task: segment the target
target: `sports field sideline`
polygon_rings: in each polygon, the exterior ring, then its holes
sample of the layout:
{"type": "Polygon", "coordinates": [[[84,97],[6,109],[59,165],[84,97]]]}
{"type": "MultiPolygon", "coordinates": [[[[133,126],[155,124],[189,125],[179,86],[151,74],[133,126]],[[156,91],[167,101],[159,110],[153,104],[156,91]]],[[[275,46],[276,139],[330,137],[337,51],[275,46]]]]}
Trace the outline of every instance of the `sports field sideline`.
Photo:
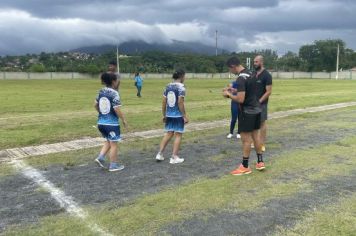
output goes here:
{"type": "MultiPolygon", "coordinates": [[[[356,210],[355,156],[356,140],[356,107],[349,107],[335,110],[287,117],[270,121],[270,131],[266,155],[267,171],[238,178],[227,174],[239,162],[241,142],[226,139],[227,127],[188,133],[184,138],[181,155],[186,157],[186,162],[179,166],[171,166],[166,162],[157,164],[153,159],[160,139],[155,138],[122,144],[120,154],[127,168],[121,173],[109,174],[97,168],[93,161],[99,149],[93,148],[34,157],[23,160],[24,164],[32,167],[57,189],[63,192],[84,214],[82,218],[75,214],[66,212],[48,191],[20,173],[26,170],[13,168],[10,163],[1,163],[0,174],[0,233],[6,235],[98,235],[107,233],[113,235],[322,235],[351,235],[355,232],[356,210]],[[250,226],[246,232],[246,224],[250,226]]],[[[58,142],[89,136],[97,138],[98,134],[93,127],[96,117],[91,104],[100,85],[98,81],[84,80],[77,81],[40,81],[15,81],[1,81],[0,86],[2,103],[0,122],[2,126],[0,138],[1,149],[58,142]],[[16,85],[18,89],[14,93],[8,90],[16,85]],[[15,98],[8,95],[18,93],[15,98]]],[[[270,106],[271,112],[354,101],[356,81],[306,80],[275,80],[270,106]]],[[[132,81],[124,81],[121,94],[131,131],[149,130],[161,127],[160,116],[160,102],[165,80],[154,80],[145,82],[142,100],[136,99],[132,81]]],[[[187,79],[187,111],[191,121],[198,122],[226,119],[229,115],[229,102],[223,99],[220,90],[229,80],[191,80],[187,79]]]]}

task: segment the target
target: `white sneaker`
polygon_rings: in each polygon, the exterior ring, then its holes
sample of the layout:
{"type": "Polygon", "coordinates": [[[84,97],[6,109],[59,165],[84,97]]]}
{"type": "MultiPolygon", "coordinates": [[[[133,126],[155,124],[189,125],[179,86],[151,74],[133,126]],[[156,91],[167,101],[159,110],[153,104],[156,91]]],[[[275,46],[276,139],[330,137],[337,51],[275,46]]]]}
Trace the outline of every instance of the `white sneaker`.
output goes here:
{"type": "Polygon", "coordinates": [[[239,135],[238,133],[236,136],[237,139],[240,139],[241,137],[240,133],[239,135]]]}
{"type": "Polygon", "coordinates": [[[177,157],[179,156],[172,156],[170,159],[170,164],[178,164],[184,162],[184,159],[182,158],[177,157]]]}
{"type": "Polygon", "coordinates": [[[233,136],[233,134],[228,134],[227,137],[227,139],[231,139],[233,136]]]}
{"type": "Polygon", "coordinates": [[[156,156],[156,160],[159,161],[164,161],[165,158],[164,157],[161,153],[158,153],[156,156]]]}

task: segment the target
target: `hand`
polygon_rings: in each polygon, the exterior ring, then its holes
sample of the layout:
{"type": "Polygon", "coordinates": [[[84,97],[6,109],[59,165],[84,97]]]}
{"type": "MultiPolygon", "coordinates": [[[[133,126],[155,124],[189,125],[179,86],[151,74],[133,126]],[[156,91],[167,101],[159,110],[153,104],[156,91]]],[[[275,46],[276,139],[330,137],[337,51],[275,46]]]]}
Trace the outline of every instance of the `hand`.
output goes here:
{"type": "Polygon", "coordinates": [[[166,117],[165,115],[162,120],[164,124],[165,123],[166,123],[167,118],[166,117]]]}
{"type": "Polygon", "coordinates": [[[189,119],[185,116],[183,117],[184,123],[185,124],[189,123],[189,119]]]}
{"type": "Polygon", "coordinates": [[[229,92],[230,91],[232,93],[237,93],[237,89],[233,88],[230,88],[229,92]]]}
{"type": "Polygon", "coordinates": [[[122,120],[123,125],[125,129],[128,129],[128,125],[126,120],[122,120]]]}
{"type": "Polygon", "coordinates": [[[223,97],[228,98],[230,97],[230,92],[226,89],[224,89],[223,92],[223,97]]]}

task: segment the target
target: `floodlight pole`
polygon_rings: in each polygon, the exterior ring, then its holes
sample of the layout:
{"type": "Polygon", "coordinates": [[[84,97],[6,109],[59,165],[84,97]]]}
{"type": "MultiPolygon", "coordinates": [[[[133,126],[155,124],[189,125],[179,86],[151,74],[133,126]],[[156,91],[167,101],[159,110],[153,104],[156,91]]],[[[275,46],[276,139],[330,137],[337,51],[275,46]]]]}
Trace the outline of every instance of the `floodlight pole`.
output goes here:
{"type": "Polygon", "coordinates": [[[216,47],[216,53],[215,53],[217,57],[218,53],[218,30],[215,31],[215,37],[216,43],[215,47],[216,45],[215,49],[216,47]]]}
{"type": "Polygon", "coordinates": [[[116,53],[117,67],[117,73],[120,73],[119,58],[119,56],[118,43],[116,49],[116,53]]]}
{"type": "Polygon", "coordinates": [[[336,68],[336,80],[338,80],[339,74],[339,43],[337,49],[337,53],[336,68]]]}

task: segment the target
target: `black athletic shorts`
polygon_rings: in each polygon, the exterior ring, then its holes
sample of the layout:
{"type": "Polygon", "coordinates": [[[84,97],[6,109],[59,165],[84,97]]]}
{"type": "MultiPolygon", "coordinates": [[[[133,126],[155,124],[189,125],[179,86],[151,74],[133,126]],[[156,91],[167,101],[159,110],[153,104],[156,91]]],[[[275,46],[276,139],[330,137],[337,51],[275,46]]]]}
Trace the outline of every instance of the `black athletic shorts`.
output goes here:
{"type": "Polygon", "coordinates": [[[268,103],[265,103],[261,104],[262,111],[261,114],[261,122],[265,122],[268,118],[268,103]]]}
{"type": "Polygon", "coordinates": [[[261,123],[261,113],[255,114],[248,114],[244,112],[242,112],[239,114],[238,121],[238,128],[240,132],[252,132],[252,131],[260,129],[261,123]]]}

